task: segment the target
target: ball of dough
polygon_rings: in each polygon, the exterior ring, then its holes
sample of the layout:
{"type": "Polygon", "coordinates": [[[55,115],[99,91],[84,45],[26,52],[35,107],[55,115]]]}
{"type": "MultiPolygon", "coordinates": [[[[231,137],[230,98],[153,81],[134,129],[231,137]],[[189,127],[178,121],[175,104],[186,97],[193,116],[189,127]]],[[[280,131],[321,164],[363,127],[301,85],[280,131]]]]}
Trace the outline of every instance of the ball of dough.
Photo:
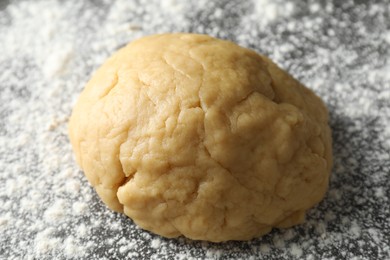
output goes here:
{"type": "Polygon", "coordinates": [[[268,58],[230,42],[217,39],[205,35],[185,34],[164,34],[145,37],[135,41],[118,51],[102,65],[87,84],[74,108],[69,125],[70,139],[78,162],[90,182],[106,205],[116,211],[123,212],[142,228],[166,237],[176,237],[182,235],[191,239],[212,241],[247,240],[267,233],[274,227],[288,227],[303,222],[305,211],[321,200],[326,192],[332,164],[331,139],[327,110],[320,98],[281,69],[268,58]]]}

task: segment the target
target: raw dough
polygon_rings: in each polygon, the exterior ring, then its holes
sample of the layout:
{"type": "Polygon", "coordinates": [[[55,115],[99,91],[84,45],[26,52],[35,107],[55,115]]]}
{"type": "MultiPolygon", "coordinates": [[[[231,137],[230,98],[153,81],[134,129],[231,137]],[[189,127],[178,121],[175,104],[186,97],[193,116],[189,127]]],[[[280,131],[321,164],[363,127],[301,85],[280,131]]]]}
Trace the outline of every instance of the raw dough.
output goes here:
{"type": "Polygon", "coordinates": [[[176,237],[182,235],[192,239],[213,241],[246,240],[265,234],[275,227],[288,227],[303,222],[305,211],[322,199],[327,189],[332,163],[330,130],[327,111],[322,101],[312,92],[279,68],[268,58],[230,42],[217,39],[205,35],[185,34],[164,34],[145,37],[135,41],[120,50],[105,62],[88,83],[74,108],[69,125],[70,139],[79,164],[105,204],[113,210],[123,212],[141,227],[166,237],[176,237]]]}

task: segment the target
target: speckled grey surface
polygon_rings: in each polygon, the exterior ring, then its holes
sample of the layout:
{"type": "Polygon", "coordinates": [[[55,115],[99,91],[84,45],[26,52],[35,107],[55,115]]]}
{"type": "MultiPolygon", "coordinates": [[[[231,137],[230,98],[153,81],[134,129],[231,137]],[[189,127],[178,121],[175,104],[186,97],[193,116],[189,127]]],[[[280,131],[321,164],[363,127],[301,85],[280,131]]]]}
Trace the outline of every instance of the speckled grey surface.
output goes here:
{"type": "Polygon", "coordinates": [[[226,0],[214,1],[75,1],[0,1],[0,259],[265,259],[390,259],[390,60],[390,1],[230,1],[226,0]],[[178,239],[165,239],[139,229],[127,218],[105,208],[76,165],[72,155],[67,135],[67,121],[76,98],[93,71],[114,51],[128,42],[143,35],[176,31],[206,33],[236,42],[270,56],[281,66],[320,95],[329,107],[334,143],[334,167],[328,194],[320,204],[308,212],[306,223],[290,229],[273,231],[264,237],[247,242],[231,242],[216,244],[178,239]]]}

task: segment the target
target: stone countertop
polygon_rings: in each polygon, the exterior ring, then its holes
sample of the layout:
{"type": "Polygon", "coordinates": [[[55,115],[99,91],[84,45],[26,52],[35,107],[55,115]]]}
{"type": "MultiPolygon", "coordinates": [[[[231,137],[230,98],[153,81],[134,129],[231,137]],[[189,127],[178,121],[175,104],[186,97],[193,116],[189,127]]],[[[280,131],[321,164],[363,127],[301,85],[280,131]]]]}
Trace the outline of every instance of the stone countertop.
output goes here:
{"type": "Polygon", "coordinates": [[[177,0],[97,1],[3,1],[0,6],[0,259],[279,259],[390,259],[390,31],[390,1],[286,1],[256,0],[182,1],[177,0]],[[75,163],[67,135],[67,122],[73,105],[84,85],[96,68],[113,52],[133,39],[150,34],[165,32],[188,32],[205,33],[224,39],[228,39],[267,55],[322,97],[329,108],[334,146],[334,166],[329,190],[325,199],[308,213],[306,222],[293,228],[273,231],[264,237],[245,242],[230,242],[217,244],[183,239],[166,239],[139,229],[125,216],[108,210],[101,202],[75,163]]]}

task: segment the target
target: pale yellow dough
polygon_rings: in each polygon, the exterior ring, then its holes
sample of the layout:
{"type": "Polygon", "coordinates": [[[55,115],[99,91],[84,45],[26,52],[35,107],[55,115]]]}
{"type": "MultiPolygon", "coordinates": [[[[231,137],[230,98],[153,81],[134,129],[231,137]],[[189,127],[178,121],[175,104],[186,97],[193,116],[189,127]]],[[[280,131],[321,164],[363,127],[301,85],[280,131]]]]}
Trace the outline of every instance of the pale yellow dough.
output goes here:
{"type": "Polygon", "coordinates": [[[205,35],[185,34],[164,34],[145,37],[135,41],[120,50],[105,62],[88,83],[74,108],[69,125],[70,139],[78,162],[90,182],[106,205],[114,210],[123,212],[142,228],[166,237],[184,236],[192,239],[213,241],[246,240],[263,235],[275,227],[288,227],[302,222],[306,211],[322,199],[327,189],[332,164],[331,139],[327,110],[322,101],[312,92],[275,65],[270,59],[230,42],[217,39],[205,35]]]}

